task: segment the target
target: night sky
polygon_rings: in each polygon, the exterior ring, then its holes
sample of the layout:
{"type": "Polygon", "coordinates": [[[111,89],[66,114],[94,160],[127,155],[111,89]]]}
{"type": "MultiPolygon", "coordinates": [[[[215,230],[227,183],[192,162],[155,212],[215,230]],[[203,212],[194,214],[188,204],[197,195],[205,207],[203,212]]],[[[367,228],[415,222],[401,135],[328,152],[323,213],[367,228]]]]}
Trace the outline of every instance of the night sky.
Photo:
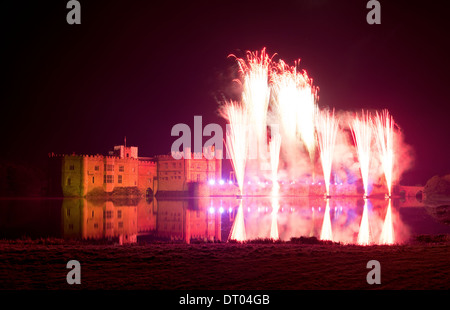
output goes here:
{"type": "Polygon", "coordinates": [[[449,94],[450,52],[448,12],[444,2],[381,1],[381,25],[370,25],[366,23],[367,1],[302,0],[294,1],[166,1],[159,3],[152,1],[81,1],[81,25],[68,25],[66,21],[66,1],[11,1],[2,4],[2,134],[1,159],[39,165],[45,162],[48,153],[106,154],[115,145],[122,144],[125,135],[128,145],[139,146],[139,156],[150,156],[169,153],[172,142],[171,127],[178,123],[186,123],[193,129],[194,114],[203,116],[203,125],[213,122],[224,126],[226,122],[217,115],[218,99],[234,95],[232,79],[236,77],[235,60],[226,57],[232,53],[243,57],[246,50],[257,51],[266,46],[269,54],[277,53],[279,57],[290,63],[298,59],[320,90],[319,107],[334,107],[338,110],[389,109],[415,153],[415,167],[404,175],[404,184],[425,183],[430,176],[450,173],[450,137],[449,94]]]}

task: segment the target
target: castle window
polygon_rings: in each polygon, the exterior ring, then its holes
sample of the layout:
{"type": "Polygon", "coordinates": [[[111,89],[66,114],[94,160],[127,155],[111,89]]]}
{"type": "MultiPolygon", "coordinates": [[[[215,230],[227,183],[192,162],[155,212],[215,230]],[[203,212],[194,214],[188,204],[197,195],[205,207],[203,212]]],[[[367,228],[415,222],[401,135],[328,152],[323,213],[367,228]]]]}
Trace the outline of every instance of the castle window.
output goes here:
{"type": "Polygon", "coordinates": [[[104,175],[104,183],[114,183],[114,176],[112,175],[104,175]]]}
{"type": "Polygon", "coordinates": [[[98,229],[96,228],[98,228],[98,223],[94,223],[94,228],[98,229]]]}
{"type": "Polygon", "coordinates": [[[96,171],[99,171],[99,166],[98,165],[94,167],[95,172],[96,171]]]}
{"type": "Polygon", "coordinates": [[[122,175],[118,175],[118,183],[122,183],[122,175]]]}
{"type": "Polygon", "coordinates": [[[124,172],[124,166],[119,166],[119,172],[124,172]]]}
{"type": "Polygon", "coordinates": [[[117,213],[117,217],[119,220],[122,216],[122,210],[118,210],[117,213]]]}
{"type": "Polygon", "coordinates": [[[92,183],[94,183],[94,177],[92,177],[92,183]]]}
{"type": "Polygon", "coordinates": [[[123,228],[123,222],[118,222],[118,228],[123,228]]]}
{"type": "Polygon", "coordinates": [[[67,185],[70,186],[71,184],[71,180],[69,177],[67,180],[67,185]]]}
{"type": "Polygon", "coordinates": [[[69,170],[74,170],[74,165],[73,164],[69,166],[69,170]]]}
{"type": "Polygon", "coordinates": [[[106,210],[104,214],[106,219],[108,219],[112,218],[112,211],[110,210],[107,211],[106,210]]]}
{"type": "Polygon", "coordinates": [[[105,164],[104,166],[104,170],[107,171],[114,171],[114,165],[109,164],[105,164]]]}

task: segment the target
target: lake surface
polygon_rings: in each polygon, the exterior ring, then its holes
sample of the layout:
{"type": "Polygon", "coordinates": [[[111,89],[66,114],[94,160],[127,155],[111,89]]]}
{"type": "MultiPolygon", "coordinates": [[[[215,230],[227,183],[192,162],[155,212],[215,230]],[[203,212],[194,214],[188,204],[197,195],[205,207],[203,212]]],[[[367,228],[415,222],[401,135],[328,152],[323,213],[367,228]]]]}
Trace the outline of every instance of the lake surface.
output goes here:
{"type": "MultiPolygon", "coordinates": [[[[134,200],[110,201],[78,199],[0,199],[0,239],[41,238],[54,238],[92,240],[104,240],[122,244],[135,243],[139,241],[170,241],[191,242],[198,240],[205,241],[227,241],[234,231],[243,231],[246,240],[255,239],[275,238],[286,241],[294,237],[320,237],[326,209],[328,213],[333,242],[356,243],[360,229],[365,203],[362,198],[331,198],[328,202],[320,197],[244,198],[240,200],[233,197],[211,198],[198,199],[134,200]]],[[[440,222],[429,213],[426,207],[413,198],[405,200],[396,199],[391,201],[392,225],[396,243],[406,242],[411,236],[423,234],[450,234],[450,227],[440,222]]],[[[366,206],[369,226],[370,243],[378,243],[388,210],[389,201],[382,199],[369,199],[366,206]]]]}

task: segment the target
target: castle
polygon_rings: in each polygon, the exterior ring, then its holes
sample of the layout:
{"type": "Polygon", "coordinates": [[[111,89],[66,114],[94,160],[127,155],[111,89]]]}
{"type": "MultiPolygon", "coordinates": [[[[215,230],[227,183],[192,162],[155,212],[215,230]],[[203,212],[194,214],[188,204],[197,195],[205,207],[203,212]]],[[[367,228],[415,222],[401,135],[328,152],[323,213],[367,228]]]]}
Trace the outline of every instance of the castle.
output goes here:
{"type": "MultiPolygon", "coordinates": [[[[152,196],[156,194],[183,195],[193,190],[201,183],[205,183],[209,180],[220,179],[222,172],[222,165],[221,156],[214,156],[206,158],[203,154],[192,154],[181,159],[176,159],[171,155],[160,155],[152,158],[144,157],[138,157],[138,147],[132,146],[120,145],[115,147],[107,156],[101,155],[57,155],[53,153],[49,153],[49,194],[53,196],[76,197],[111,195],[122,196],[137,195],[141,196],[145,195],[152,196]]],[[[190,148],[185,151],[190,153],[190,148]]],[[[208,152],[214,152],[213,148],[208,152]]]]}

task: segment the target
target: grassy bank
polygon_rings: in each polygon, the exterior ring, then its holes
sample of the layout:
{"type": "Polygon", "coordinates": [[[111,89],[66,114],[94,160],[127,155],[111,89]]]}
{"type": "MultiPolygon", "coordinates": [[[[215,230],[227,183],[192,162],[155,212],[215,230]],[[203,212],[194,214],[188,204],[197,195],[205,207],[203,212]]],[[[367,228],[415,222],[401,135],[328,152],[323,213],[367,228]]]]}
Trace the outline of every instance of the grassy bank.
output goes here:
{"type": "Polygon", "coordinates": [[[406,245],[382,246],[363,246],[299,242],[271,242],[264,240],[242,243],[197,243],[193,244],[171,243],[138,243],[133,245],[121,246],[115,244],[101,243],[93,244],[82,241],[69,242],[53,239],[5,241],[0,241],[0,288],[7,289],[274,289],[449,289],[450,261],[450,241],[447,235],[439,236],[423,236],[416,238],[406,245]],[[66,263],[74,258],[81,263],[82,285],[70,286],[66,283],[66,263]],[[368,260],[378,260],[381,265],[381,285],[367,285],[366,276],[369,271],[366,267],[368,260]]]}

